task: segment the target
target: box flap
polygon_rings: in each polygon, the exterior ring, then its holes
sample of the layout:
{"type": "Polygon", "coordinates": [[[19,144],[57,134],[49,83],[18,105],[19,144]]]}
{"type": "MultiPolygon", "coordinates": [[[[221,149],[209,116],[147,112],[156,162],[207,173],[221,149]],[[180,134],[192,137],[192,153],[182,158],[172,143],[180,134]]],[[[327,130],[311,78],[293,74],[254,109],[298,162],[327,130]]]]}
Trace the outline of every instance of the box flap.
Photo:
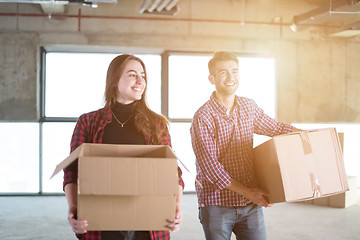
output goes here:
{"type": "Polygon", "coordinates": [[[282,137],[278,136],[273,138],[276,146],[276,150],[281,171],[282,178],[285,197],[285,201],[291,201],[295,199],[308,198],[313,197],[312,179],[312,175],[310,175],[316,167],[315,167],[313,158],[312,154],[304,154],[304,146],[300,134],[293,134],[282,137]]]}
{"type": "Polygon", "coordinates": [[[329,129],[329,131],[317,131],[310,134],[312,145],[314,149],[313,155],[316,161],[317,168],[315,169],[319,183],[319,190],[322,195],[327,195],[333,192],[340,192],[347,189],[347,185],[346,176],[343,166],[343,160],[340,147],[339,141],[335,133],[335,129],[329,129]]]}
{"type": "Polygon", "coordinates": [[[122,145],[110,144],[88,143],[83,143],[73,151],[70,155],[57,165],[51,177],[52,178],[62,170],[68,166],[80,156],[90,156],[113,157],[139,157],[143,156],[154,157],[160,157],[177,158],[171,148],[167,145],[122,145]]]}
{"type": "Polygon", "coordinates": [[[306,134],[306,139],[299,133],[286,136],[282,135],[274,137],[277,147],[278,158],[282,169],[283,182],[286,195],[286,199],[290,201],[298,199],[314,198],[344,191],[348,189],[344,165],[338,137],[335,128],[322,129],[310,131],[306,134]],[[309,141],[310,149],[304,145],[304,141],[309,141]]]}
{"type": "Polygon", "coordinates": [[[80,156],[83,148],[86,144],[82,144],[73,151],[70,155],[57,165],[50,179],[54,177],[57,174],[63,169],[67,167],[68,166],[80,156]]]}

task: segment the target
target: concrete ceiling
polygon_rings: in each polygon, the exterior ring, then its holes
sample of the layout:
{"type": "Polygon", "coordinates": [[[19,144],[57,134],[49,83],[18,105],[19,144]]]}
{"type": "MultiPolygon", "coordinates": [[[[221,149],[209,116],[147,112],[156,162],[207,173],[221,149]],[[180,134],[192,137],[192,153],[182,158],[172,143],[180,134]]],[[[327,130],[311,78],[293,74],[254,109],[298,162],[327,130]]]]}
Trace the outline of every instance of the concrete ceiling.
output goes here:
{"type": "MultiPolygon", "coordinates": [[[[78,5],[87,6],[91,7],[96,8],[98,3],[117,3],[117,0],[0,0],[0,2],[15,3],[39,4],[40,4],[44,12],[47,13],[50,8],[52,12],[64,12],[64,5],[78,5]]],[[[164,14],[171,15],[175,14],[178,10],[178,3],[181,0],[144,0],[143,4],[140,10],[140,13],[145,13],[164,14]]]]}
{"type": "MultiPolygon", "coordinates": [[[[306,3],[316,8],[309,9],[309,11],[293,16],[293,31],[300,31],[312,26],[336,26],[341,28],[336,31],[337,36],[341,36],[340,32],[344,31],[344,37],[348,37],[352,35],[351,33],[357,35],[360,31],[360,0],[296,0],[306,3]]],[[[65,5],[79,5],[93,7],[97,7],[97,3],[117,3],[119,0],[0,0],[0,2],[15,3],[21,3],[40,4],[44,13],[65,13],[65,5]]],[[[182,0],[143,0],[142,7],[138,11],[144,14],[161,14],[174,15],[179,9],[178,4],[182,0]]],[[[243,1],[245,5],[249,0],[235,0],[238,1],[243,1]]],[[[336,34],[331,32],[328,34],[336,34]]]]}
{"type": "Polygon", "coordinates": [[[65,11],[65,5],[76,5],[92,7],[96,8],[98,3],[117,3],[117,0],[0,0],[0,2],[13,3],[35,4],[39,4],[41,7],[44,13],[64,13],[65,11]]]}

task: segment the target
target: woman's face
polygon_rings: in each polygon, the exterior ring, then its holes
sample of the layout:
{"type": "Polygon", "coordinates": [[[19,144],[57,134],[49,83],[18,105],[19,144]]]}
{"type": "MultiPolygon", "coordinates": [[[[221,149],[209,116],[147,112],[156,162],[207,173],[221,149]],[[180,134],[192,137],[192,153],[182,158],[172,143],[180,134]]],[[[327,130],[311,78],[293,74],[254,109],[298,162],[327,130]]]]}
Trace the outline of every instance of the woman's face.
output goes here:
{"type": "Polygon", "coordinates": [[[126,64],[123,72],[118,83],[118,91],[117,102],[124,104],[129,104],[137,100],[140,100],[145,89],[146,88],[145,73],[141,63],[135,60],[129,60],[126,64]]]}

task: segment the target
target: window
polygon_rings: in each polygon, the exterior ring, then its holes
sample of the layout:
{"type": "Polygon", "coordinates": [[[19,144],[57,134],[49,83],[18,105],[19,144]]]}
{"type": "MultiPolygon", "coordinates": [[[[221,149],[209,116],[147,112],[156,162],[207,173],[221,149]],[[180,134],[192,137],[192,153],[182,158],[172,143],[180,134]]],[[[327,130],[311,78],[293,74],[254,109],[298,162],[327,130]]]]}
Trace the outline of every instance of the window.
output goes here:
{"type": "MultiPolygon", "coordinates": [[[[175,119],[192,118],[196,110],[208,100],[211,94],[215,89],[208,80],[208,63],[211,58],[211,54],[207,55],[197,54],[199,55],[171,54],[169,57],[169,119],[175,119]]],[[[236,93],[237,95],[254,99],[260,107],[262,107],[269,116],[275,117],[275,60],[271,58],[249,57],[239,56],[239,68],[240,80],[239,87],[236,93]]]]}
{"type": "Polygon", "coordinates": [[[70,152],[70,140],[75,126],[75,122],[44,122],[42,125],[42,137],[43,141],[42,150],[42,157],[43,161],[42,168],[43,169],[42,174],[43,183],[42,184],[42,191],[46,193],[62,192],[63,173],[57,174],[54,178],[50,179],[55,167],[60,161],[68,156],[70,152]]]}
{"type": "Polygon", "coordinates": [[[0,154],[0,192],[5,193],[26,193],[30,194],[39,192],[39,168],[40,170],[39,161],[39,123],[17,122],[19,123],[0,123],[0,131],[2,136],[0,140],[1,149],[0,154]]]}
{"type": "MultiPolygon", "coordinates": [[[[56,52],[50,52],[46,54],[45,113],[45,117],[52,117],[65,118],[69,117],[76,118],[84,113],[96,110],[104,106],[104,95],[107,70],[111,60],[119,54],[97,53],[78,53],[56,52]]],[[[143,60],[147,69],[148,81],[147,99],[150,106],[154,111],[160,113],[161,105],[160,91],[161,67],[161,59],[160,55],[140,55],[139,53],[138,57],[143,60]]]]}

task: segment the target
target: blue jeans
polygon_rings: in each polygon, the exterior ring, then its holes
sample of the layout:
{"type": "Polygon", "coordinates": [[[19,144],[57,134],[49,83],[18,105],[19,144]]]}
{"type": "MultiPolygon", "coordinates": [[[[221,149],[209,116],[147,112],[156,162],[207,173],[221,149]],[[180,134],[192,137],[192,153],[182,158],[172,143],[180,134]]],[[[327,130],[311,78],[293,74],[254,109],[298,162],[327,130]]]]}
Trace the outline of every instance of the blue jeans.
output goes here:
{"type": "Polygon", "coordinates": [[[263,213],[262,207],[254,204],[251,204],[245,207],[230,207],[212,206],[200,207],[199,212],[199,218],[203,228],[206,240],[230,240],[233,231],[237,240],[266,240],[266,232],[263,213]]]}

